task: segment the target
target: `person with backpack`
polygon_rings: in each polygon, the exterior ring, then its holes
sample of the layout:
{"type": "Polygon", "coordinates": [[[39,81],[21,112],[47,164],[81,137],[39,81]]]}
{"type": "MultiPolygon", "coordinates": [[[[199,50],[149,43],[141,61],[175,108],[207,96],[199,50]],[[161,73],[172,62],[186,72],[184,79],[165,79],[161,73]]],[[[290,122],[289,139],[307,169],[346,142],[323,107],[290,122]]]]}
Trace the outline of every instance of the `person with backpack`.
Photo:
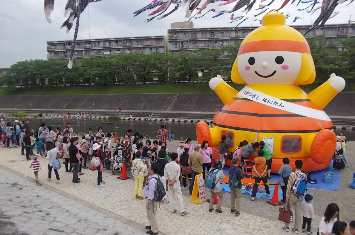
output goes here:
{"type": "MultiPolygon", "coordinates": [[[[297,234],[299,234],[299,233],[301,229],[302,220],[301,205],[303,198],[303,197],[306,192],[307,182],[307,175],[301,171],[301,170],[303,166],[303,161],[301,160],[296,160],[295,163],[296,171],[291,173],[288,182],[286,194],[286,199],[287,203],[289,203],[291,211],[293,212],[294,224],[293,232],[297,234]]],[[[283,227],[282,227],[287,233],[289,230],[289,223],[285,223],[283,227]]]]}
{"type": "Polygon", "coordinates": [[[164,176],[165,178],[168,182],[168,194],[169,200],[170,210],[172,213],[176,213],[174,200],[174,196],[176,195],[179,206],[181,216],[185,216],[186,214],[186,210],[185,212],[184,206],[181,189],[179,177],[180,177],[180,172],[181,168],[177,162],[178,154],[174,152],[170,154],[171,162],[170,162],[165,165],[164,176]]]}
{"type": "Polygon", "coordinates": [[[255,165],[253,167],[252,176],[255,180],[252,193],[251,200],[254,201],[255,199],[258,188],[261,181],[264,183],[266,192],[268,197],[270,196],[270,192],[269,187],[267,183],[267,174],[266,176],[267,169],[266,158],[263,157],[264,153],[263,150],[259,150],[258,153],[258,158],[257,156],[254,160],[255,165]]]}
{"type": "Polygon", "coordinates": [[[156,216],[157,204],[156,197],[158,194],[157,190],[158,188],[158,181],[160,181],[160,178],[157,173],[158,171],[158,165],[154,163],[152,163],[148,168],[149,175],[147,184],[146,185],[145,184],[143,196],[147,198],[146,205],[145,203],[146,209],[147,217],[149,221],[149,225],[144,227],[148,230],[146,234],[158,234],[159,230],[158,224],[156,216]]]}
{"type": "Polygon", "coordinates": [[[229,168],[229,179],[228,183],[230,187],[231,193],[231,213],[236,215],[234,216],[239,216],[240,214],[240,203],[242,195],[242,184],[241,179],[245,177],[242,171],[238,166],[238,164],[239,158],[233,158],[232,160],[233,166],[229,168]]]}
{"type": "Polygon", "coordinates": [[[219,200],[218,201],[216,211],[218,213],[222,213],[221,207],[223,200],[223,194],[222,189],[220,184],[220,180],[225,178],[222,167],[222,162],[219,160],[215,160],[213,166],[213,168],[211,168],[207,177],[205,185],[207,189],[211,191],[211,195],[209,205],[209,212],[213,212],[213,205],[215,196],[217,195],[219,200]]]}
{"type": "Polygon", "coordinates": [[[54,161],[57,160],[58,151],[57,148],[53,148],[53,146],[54,146],[52,142],[46,142],[45,144],[47,152],[47,156],[46,158],[48,161],[48,176],[47,180],[49,181],[51,180],[51,176],[52,170],[53,169],[56,176],[57,184],[61,183],[60,182],[60,179],[57,167],[54,165],[54,161]]]}
{"type": "MultiPolygon", "coordinates": [[[[165,158],[166,156],[166,152],[164,150],[160,150],[158,154],[158,161],[157,159],[158,169],[157,173],[161,178],[161,179],[165,186],[166,184],[166,178],[164,177],[164,173],[165,167],[168,162],[165,158]]],[[[167,204],[168,204],[168,200],[166,196],[165,196],[162,203],[167,204]]]]}

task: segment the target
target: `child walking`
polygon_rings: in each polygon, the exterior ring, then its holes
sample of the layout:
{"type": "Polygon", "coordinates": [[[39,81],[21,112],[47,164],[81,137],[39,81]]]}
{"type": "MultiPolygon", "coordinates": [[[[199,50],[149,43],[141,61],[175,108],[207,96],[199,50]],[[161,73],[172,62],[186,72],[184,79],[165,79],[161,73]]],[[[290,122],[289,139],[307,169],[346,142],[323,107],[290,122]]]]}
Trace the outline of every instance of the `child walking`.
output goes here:
{"type": "Polygon", "coordinates": [[[43,142],[39,140],[41,139],[37,138],[36,139],[36,140],[34,144],[35,144],[37,150],[37,154],[41,155],[42,157],[43,153],[42,150],[42,146],[43,142]]]}
{"type": "Polygon", "coordinates": [[[306,203],[302,204],[301,209],[303,215],[302,232],[306,232],[307,230],[307,235],[308,235],[312,234],[311,229],[311,224],[313,219],[314,221],[314,209],[311,203],[313,199],[313,196],[309,194],[307,194],[306,193],[305,198],[306,203]],[[305,229],[306,227],[307,224],[307,229],[305,229]]]}
{"type": "Polygon", "coordinates": [[[34,173],[36,180],[36,184],[40,186],[41,184],[38,179],[38,172],[41,168],[40,163],[37,159],[37,156],[33,156],[32,159],[33,160],[30,166],[31,169],[33,166],[34,173]]]}

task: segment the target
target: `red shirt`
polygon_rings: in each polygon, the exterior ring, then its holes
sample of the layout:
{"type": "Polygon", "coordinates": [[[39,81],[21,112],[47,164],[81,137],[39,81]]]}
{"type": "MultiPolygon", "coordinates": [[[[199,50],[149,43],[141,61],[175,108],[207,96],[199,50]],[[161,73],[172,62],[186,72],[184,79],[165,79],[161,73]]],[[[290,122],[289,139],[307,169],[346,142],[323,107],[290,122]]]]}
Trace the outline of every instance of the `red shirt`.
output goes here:
{"type": "Polygon", "coordinates": [[[158,134],[159,141],[163,143],[167,143],[168,137],[168,132],[164,127],[163,129],[159,129],[158,134]]]}

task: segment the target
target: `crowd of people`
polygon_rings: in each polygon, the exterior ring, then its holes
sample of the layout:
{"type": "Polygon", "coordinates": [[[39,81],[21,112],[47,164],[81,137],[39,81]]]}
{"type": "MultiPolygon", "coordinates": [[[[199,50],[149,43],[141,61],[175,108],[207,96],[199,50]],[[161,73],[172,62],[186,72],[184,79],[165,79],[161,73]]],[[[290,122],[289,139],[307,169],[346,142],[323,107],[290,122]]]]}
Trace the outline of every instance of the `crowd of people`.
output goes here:
{"type": "MultiPolygon", "coordinates": [[[[156,215],[158,202],[167,203],[171,212],[185,216],[187,212],[182,198],[182,189],[188,189],[191,196],[193,190],[196,176],[201,175],[205,181],[207,201],[209,201],[208,212],[222,213],[223,192],[221,186],[221,181],[226,177],[223,171],[226,157],[232,158],[233,166],[228,169],[229,177],[228,184],[231,190],[231,215],[240,216],[240,204],[242,192],[242,183],[245,161],[250,155],[256,155],[252,171],[252,175],[255,180],[252,191],[251,200],[254,201],[257,193],[259,184],[263,182],[267,194],[270,194],[269,187],[267,182],[270,175],[272,160],[268,147],[263,141],[252,143],[245,141],[241,142],[234,152],[228,155],[228,147],[225,135],[221,139],[219,157],[213,157],[208,141],[203,141],[201,145],[193,144],[190,138],[180,144],[176,151],[169,151],[167,146],[168,132],[163,124],[157,133],[158,139],[152,141],[148,139],[144,141],[144,137],[137,132],[135,134],[130,128],[121,138],[108,133],[104,133],[100,126],[95,134],[91,128],[79,138],[69,123],[63,128],[47,126],[44,122],[34,130],[30,129],[28,120],[23,121],[5,122],[2,118],[3,127],[1,129],[4,147],[17,146],[28,161],[33,160],[29,166],[33,168],[37,184],[41,185],[38,179],[38,173],[41,167],[38,157],[42,157],[48,159],[48,180],[51,180],[52,171],[55,171],[56,183],[60,183],[59,168],[62,160],[65,167],[65,171],[73,174],[72,181],[75,185],[81,182],[79,175],[83,175],[82,169],[97,170],[97,186],[105,186],[102,176],[105,167],[114,175],[125,166],[131,172],[135,183],[134,193],[137,200],[146,200],[145,206],[150,225],[146,226],[148,234],[157,234],[159,230],[156,215]],[[162,187],[166,193],[157,202],[157,191],[162,187]],[[215,195],[219,198],[216,208],[213,207],[215,195]],[[178,208],[175,207],[175,199],[177,202],[178,208]]],[[[312,204],[313,196],[304,192],[298,192],[298,186],[303,179],[307,179],[307,175],[301,171],[303,163],[300,159],[295,162],[296,171],[292,172],[288,158],[283,158],[283,165],[278,172],[281,176],[280,183],[283,193],[282,202],[289,204],[294,214],[294,227],[292,231],[297,234],[302,231],[312,235],[311,224],[314,219],[314,210],[312,204]],[[306,203],[301,204],[304,198],[306,203]]],[[[344,222],[339,220],[339,207],[334,203],[329,204],[319,225],[319,234],[323,235],[334,234],[354,234],[355,227],[355,220],[348,225],[344,222]]],[[[286,232],[290,231],[290,224],[286,222],[283,228],[286,232]]],[[[343,139],[338,138],[341,148],[344,148],[343,139]]]]}

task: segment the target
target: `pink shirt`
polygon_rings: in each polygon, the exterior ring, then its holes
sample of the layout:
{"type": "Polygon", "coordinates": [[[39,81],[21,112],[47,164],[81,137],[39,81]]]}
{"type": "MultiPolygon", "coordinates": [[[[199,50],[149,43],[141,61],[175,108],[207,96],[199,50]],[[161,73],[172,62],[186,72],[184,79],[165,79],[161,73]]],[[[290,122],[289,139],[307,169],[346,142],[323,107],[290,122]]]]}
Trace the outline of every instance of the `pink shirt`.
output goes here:
{"type": "Polygon", "coordinates": [[[191,144],[187,144],[187,142],[184,146],[184,148],[189,148],[189,154],[193,153],[194,151],[194,146],[191,142],[191,144]]]}
{"type": "Polygon", "coordinates": [[[210,156],[212,153],[212,151],[210,147],[209,147],[202,149],[202,147],[199,151],[200,154],[202,154],[202,158],[204,163],[211,163],[211,159],[210,156]]]}

